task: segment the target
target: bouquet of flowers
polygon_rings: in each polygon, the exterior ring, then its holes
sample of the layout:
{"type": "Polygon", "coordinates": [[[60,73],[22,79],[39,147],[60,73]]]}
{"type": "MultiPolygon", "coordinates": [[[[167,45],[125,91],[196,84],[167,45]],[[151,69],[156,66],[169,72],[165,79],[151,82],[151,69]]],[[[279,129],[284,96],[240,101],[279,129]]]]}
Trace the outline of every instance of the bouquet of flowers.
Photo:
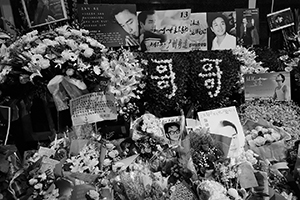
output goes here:
{"type": "Polygon", "coordinates": [[[35,30],[26,34],[21,37],[8,47],[7,53],[5,54],[1,64],[2,69],[1,70],[2,73],[1,82],[4,82],[7,77],[15,75],[19,76],[20,81],[26,82],[27,81],[32,81],[35,76],[43,77],[47,83],[54,76],[51,76],[51,72],[55,74],[61,74],[66,73],[68,69],[72,69],[75,71],[68,71],[68,75],[72,76],[76,72],[85,72],[85,74],[89,74],[90,80],[101,74],[100,66],[101,64],[103,53],[107,51],[105,47],[99,42],[88,36],[89,31],[81,29],[77,30],[66,25],[44,33],[39,33],[35,30]],[[47,77],[47,71],[50,77],[47,77]]]}

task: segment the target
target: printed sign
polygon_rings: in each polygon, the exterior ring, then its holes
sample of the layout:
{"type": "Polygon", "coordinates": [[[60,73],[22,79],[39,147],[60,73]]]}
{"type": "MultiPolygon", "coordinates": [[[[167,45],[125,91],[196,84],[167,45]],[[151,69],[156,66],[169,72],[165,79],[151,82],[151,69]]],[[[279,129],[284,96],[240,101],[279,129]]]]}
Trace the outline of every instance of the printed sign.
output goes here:
{"type": "Polygon", "coordinates": [[[138,23],[136,13],[136,6],[133,4],[78,4],[78,14],[79,22],[83,28],[89,30],[92,37],[96,39],[104,45],[108,47],[129,46],[139,46],[139,42],[138,38],[139,34],[138,23]]]}
{"type": "Polygon", "coordinates": [[[22,2],[24,10],[25,15],[30,28],[32,28],[57,22],[68,19],[67,15],[64,0],[38,0],[40,1],[32,0],[22,0],[22,2]]]}
{"type": "Polygon", "coordinates": [[[189,44],[190,50],[207,50],[207,31],[208,25],[207,27],[206,13],[191,13],[190,20],[190,25],[189,44]]]}
{"type": "Polygon", "coordinates": [[[104,94],[100,92],[94,92],[96,93],[92,93],[81,96],[70,100],[70,106],[72,122],[74,126],[87,124],[88,123],[93,123],[106,120],[113,120],[117,119],[117,110],[115,104],[115,100],[113,94],[104,94]]]}
{"type": "Polygon", "coordinates": [[[245,46],[258,45],[259,43],[259,9],[257,8],[255,9],[236,9],[236,19],[237,17],[236,23],[237,27],[236,30],[237,34],[236,35],[240,44],[245,46]]]}
{"type": "Polygon", "coordinates": [[[272,99],[280,101],[287,101],[291,100],[291,98],[290,73],[286,72],[275,72],[277,73],[273,73],[251,74],[247,74],[244,76],[245,82],[245,99],[248,100],[255,98],[270,99],[272,99]]]}
{"type": "Polygon", "coordinates": [[[180,116],[174,116],[176,117],[171,117],[161,118],[160,120],[163,126],[165,132],[166,138],[167,138],[170,145],[171,146],[177,146],[181,142],[182,136],[182,131],[181,133],[182,127],[181,128],[182,121],[181,123],[182,117],[180,116]]]}
{"type": "Polygon", "coordinates": [[[183,9],[181,10],[172,10],[146,11],[138,12],[138,16],[140,31],[140,45],[142,51],[153,52],[184,52],[190,50],[189,46],[190,18],[191,13],[191,9],[183,9]]]}
{"type": "Polygon", "coordinates": [[[267,15],[267,19],[271,32],[272,32],[289,27],[294,25],[294,21],[293,14],[290,8],[288,8],[275,12],[271,13],[267,15]]]}
{"type": "Polygon", "coordinates": [[[208,50],[222,50],[235,49],[236,47],[236,12],[234,11],[229,11],[225,12],[211,12],[207,13],[208,37],[207,36],[208,44],[208,50]]]}
{"type": "Polygon", "coordinates": [[[245,136],[243,130],[236,108],[234,106],[212,110],[198,112],[199,120],[203,128],[208,128],[210,133],[217,135],[225,136],[231,138],[231,140],[224,140],[224,145],[229,145],[228,153],[228,157],[237,157],[241,153],[243,148],[245,144],[245,136]],[[230,144],[225,141],[231,141],[230,144]]]}

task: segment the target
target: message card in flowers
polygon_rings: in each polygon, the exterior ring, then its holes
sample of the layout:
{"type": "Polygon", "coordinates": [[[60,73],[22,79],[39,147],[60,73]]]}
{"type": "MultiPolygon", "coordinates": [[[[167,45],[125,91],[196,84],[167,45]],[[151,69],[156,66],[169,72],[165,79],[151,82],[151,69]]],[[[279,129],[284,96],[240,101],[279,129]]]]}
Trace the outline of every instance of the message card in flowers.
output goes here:
{"type": "Polygon", "coordinates": [[[72,99],[70,102],[71,114],[72,122],[74,126],[78,125],[82,125],[88,123],[94,123],[99,121],[108,120],[113,120],[117,118],[117,110],[115,105],[114,96],[111,94],[105,94],[98,92],[94,93],[92,93],[80,96],[80,97],[72,99]]]}
{"type": "Polygon", "coordinates": [[[232,107],[228,107],[212,110],[198,112],[199,121],[200,121],[202,127],[204,128],[208,128],[210,133],[217,135],[225,136],[231,138],[231,142],[230,144],[226,144],[226,140],[223,141],[224,145],[229,145],[228,155],[229,157],[233,157],[238,156],[238,155],[242,150],[244,146],[245,142],[245,137],[242,125],[241,124],[236,108],[233,105],[232,107]]]}
{"type": "Polygon", "coordinates": [[[257,98],[268,99],[273,99],[279,101],[287,101],[291,100],[291,94],[290,73],[288,72],[277,72],[276,73],[272,73],[250,74],[245,74],[244,79],[245,77],[245,99],[248,100],[257,98]]]}

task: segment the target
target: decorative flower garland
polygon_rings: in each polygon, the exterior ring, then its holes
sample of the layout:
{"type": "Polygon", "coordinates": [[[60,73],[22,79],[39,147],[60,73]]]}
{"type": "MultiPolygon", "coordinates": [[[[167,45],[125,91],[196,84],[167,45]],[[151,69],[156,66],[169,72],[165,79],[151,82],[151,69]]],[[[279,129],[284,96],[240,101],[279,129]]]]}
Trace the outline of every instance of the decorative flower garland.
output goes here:
{"type": "Polygon", "coordinates": [[[221,75],[224,73],[220,70],[219,63],[223,61],[222,60],[216,59],[206,59],[206,58],[199,61],[205,63],[207,63],[203,65],[202,68],[206,73],[202,73],[202,72],[199,73],[199,77],[204,78],[209,78],[204,81],[204,85],[209,91],[208,90],[208,95],[212,98],[218,96],[219,92],[220,94],[221,86],[221,75]],[[214,92],[212,91],[215,85],[215,79],[216,77],[217,86],[214,92]],[[214,73],[214,68],[217,71],[215,72],[214,73]],[[214,61],[214,65],[213,63],[214,61]]]}
{"type": "Polygon", "coordinates": [[[171,74],[167,75],[167,74],[163,76],[157,76],[151,75],[151,79],[156,80],[158,80],[157,84],[158,88],[162,90],[166,88],[172,88],[172,90],[171,94],[165,94],[168,99],[170,99],[176,95],[177,87],[174,81],[175,79],[175,74],[173,71],[172,59],[164,60],[160,60],[152,59],[150,60],[154,63],[161,64],[156,66],[156,70],[160,75],[166,72],[168,72],[171,74]]]}

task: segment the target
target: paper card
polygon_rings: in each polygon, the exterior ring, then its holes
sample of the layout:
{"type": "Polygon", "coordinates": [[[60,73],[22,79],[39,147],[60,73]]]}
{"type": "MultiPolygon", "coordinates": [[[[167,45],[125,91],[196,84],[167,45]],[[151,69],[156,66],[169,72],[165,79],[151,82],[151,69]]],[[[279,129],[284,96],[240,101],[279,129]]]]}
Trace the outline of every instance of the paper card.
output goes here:
{"type": "Polygon", "coordinates": [[[246,189],[248,188],[257,187],[258,185],[256,178],[254,174],[254,171],[252,166],[248,163],[243,163],[239,165],[240,174],[239,175],[239,180],[241,187],[246,189]]]}
{"type": "Polygon", "coordinates": [[[245,100],[249,100],[257,98],[268,99],[273,99],[277,101],[287,101],[291,100],[291,88],[290,73],[288,72],[282,71],[284,72],[267,73],[251,74],[246,74],[244,75],[245,83],[245,100]]]}
{"type": "Polygon", "coordinates": [[[180,144],[182,137],[181,133],[182,135],[181,129],[182,131],[183,127],[181,127],[182,123],[182,116],[173,116],[175,117],[171,117],[161,118],[160,120],[163,126],[166,137],[170,146],[177,146],[180,144]]]}
{"type": "Polygon", "coordinates": [[[190,131],[196,130],[194,129],[199,129],[201,128],[201,124],[200,121],[194,119],[188,118],[186,118],[186,128],[189,134],[190,131]]]}
{"type": "Polygon", "coordinates": [[[117,163],[121,163],[124,165],[121,167],[121,171],[122,170],[128,169],[126,168],[129,167],[136,159],[139,155],[139,154],[135,155],[134,155],[126,158],[117,162],[117,163]]]}
{"type": "Polygon", "coordinates": [[[190,18],[190,31],[189,40],[190,44],[189,45],[192,51],[193,50],[207,50],[207,30],[208,26],[207,24],[206,13],[191,13],[190,18]]]}
{"type": "Polygon", "coordinates": [[[42,173],[47,171],[48,170],[54,171],[55,168],[58,163],[59,165],[59,161],[46,157],[43,157],[40,170],[42,173]]]}
{"type": "Polygon", "coordinates": [[[271,31],[272,32],[289,27],[294,25],[294,21],[293,14],[290,8],[286,8],[286,9],[281,10],[268,14],[267,15],[267,19],[269,26],[269,27],[271,31]]]}
{"type": "Polygon", "coordinates": [[[114,195],[113,190],[112,190],[109,188],[101,188],[101,195],[104,199],[109,200],[114,200],[114,195]]]}
{"type": "Polygon", "coordinates": [[[99,176],[100,175],[96,175],[84,173],[70,173],[70,177],[78,179],[90,184],[94,183],[94,182],[99,176]]]}
{"type": "Polygon", "coordinates": [[[117,118],[117,108],[116,108],[114,95],[110,93],[104,94],[101,92],[97,92],[93,93],[90,93],[70,100],[70,107],[71,115],[73,126],[88,124],[106,120],[116,120],[117,118]]]}
{"type": "Polygon", "coordinates": [[[72,194],[71,196],[71,200],[87,200],[86,195],[89,190],[96,190],[96,189],[94,186],[90,185],[75,185],[73,188],[72,194]]]}
{"type": "Polygon", "coordinates": [[[54,175],[58,177],[62,177],[63,175],[63,169],[62,169],[65,162],[66,162],[67,158],[66,156],[64,159],[63,157],[62,161],[61,159],[59,163],[55,165],[54,171],[54,175]]]}
{"type": "Polygon", "coordinates": [[[70,154],[73,155],[78,155],[81,150],[89,141],[89,140],[82,139],[78,139],[76,140],[72,140],[70,148],[70,154]]]}
{"type": "Polygon", "coordinates": [[[228,157],[236,157],[240,155],[245,144],[245,137],[242,125],[241,124],[236,108],[233,106],[229,107],[228,107],[212,110],[198,112],[199,121],[200,121],[202,128],[208,128],[210,133],[217,135],[222,135],[231,138],[231,141],[228,154],[228,157]]]}
{"type": "Polygon", "coordinates": [[[55,154],[55,150],[53,149],[48,148],[44,147],[40,147],[38,151],[38,153],[41,157],[44,156],[48,157],[49,158],[55,154]]]}

